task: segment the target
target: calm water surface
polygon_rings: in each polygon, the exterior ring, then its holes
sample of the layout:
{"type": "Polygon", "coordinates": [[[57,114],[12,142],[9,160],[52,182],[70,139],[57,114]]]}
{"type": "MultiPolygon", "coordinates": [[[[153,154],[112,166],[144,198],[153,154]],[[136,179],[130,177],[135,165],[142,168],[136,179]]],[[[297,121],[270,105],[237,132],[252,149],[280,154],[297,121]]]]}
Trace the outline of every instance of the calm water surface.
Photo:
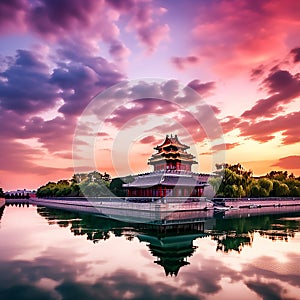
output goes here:
{"type": "Polygon", "coordinates": [[[86,300],[91,299],[300,299],[300,213],[285,215],[273,215],[231,219],[218,218],[210,220],[206,225],[207,230],[203,233],[194,231],[161,233],[156,230],[134,226],[116,221],[103,219],[98,217],[33,206],[18,207],[14,206],[7,206],[0,211],[0,299],[82,299],[86,300]]]}

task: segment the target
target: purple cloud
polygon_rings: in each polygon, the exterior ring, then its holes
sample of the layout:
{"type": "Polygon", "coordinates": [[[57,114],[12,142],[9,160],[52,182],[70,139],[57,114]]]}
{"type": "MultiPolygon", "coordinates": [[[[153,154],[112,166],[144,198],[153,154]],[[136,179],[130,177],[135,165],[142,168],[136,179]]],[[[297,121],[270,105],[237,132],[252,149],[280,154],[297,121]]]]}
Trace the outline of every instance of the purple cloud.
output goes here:
{"type": "Polygon", "coordinates": [[[258,100],[254,106],[249,110],[245,111],[242,115],[242,117],[251,119],[255,119],[261,117],[271,117],[278,113],[283,111],[282,104],[287,104],[291,102],[300,95],[300,79],[298,74],[293,75],[287,71],[283,70],[275,70],[274,72],[270,73],[268,77],[263,81],[263,85],[271,95],[267,98],[258,100]]]}
{"type": "Polygon", "coordinates": [[[0,4],[0,33],[5,33],[7,32],[24,30],[25,28],[24,18],[26,9],[26,2],[23,0],[12,0],[8,1],[1,1],[0,4]]]}
{"type": "Polygon", "coordinates": [[[201,83],[201,81],[197,79],[188,83],[188,87],[192,88],[193,89],[197,92],[203,97],[212,95],[216,87],[216,86],[215,82],[211,82],[201,83]]]}
{"type": "Polygon", "coordinates": [[[0,73],[0,93],[1,105],[3,109],[15,111],[20,114],[26,114],[39,112],[53,107],[58,99],[59,98],[58,89],[50,83],[49,68],[42,60],[37,53],[25,50],[18,50],[16,57],[11,61],[13,61],[6,70],[0,73]]]}
{"type": "Polygon", "coordinates": [[[300,61],[300,47],[296,48],[295,48],[290,51],[291,55],[292,54],[294,58],[294,61],[293,59],[294,63],[296,63],[300,61]]]}
{"type": "Polygon", "coordinates": [[[166,110],[169,113],[176,111],[176,106],[174,103],[166,101],[160,99],[148,98],[143,98],[145,99],[140,99],[130,102],[132,106],[128,107],[123,105],[117,108],[112,114],[106,121],[117,128],[122,128],[127,122],[131,121],[129,126],[127,123],[127,127],[130,126],[137,125],[141,119],[147,118],[149,114],[153,113],[160,115],[166,115],[166,110]]]}
{"type": "Polygon", "coordinates": [[[283,140],[283,144],[287,145],[296,143],[300,141],[299,135],[297,133],[300,129],[299,121],[300,117],[300,111],[288,114],[284,116],[279,116],[275,118],[269,120],[265,120],[258,122],[251,122],[253,123],[243,122],[237,125],[240,130],[240,135],[242,136],[249,137],[260,142],[265,142],[270,140],[274,138],[275,133],[282,132],[283,140]]]}
{"type": "Polygon", "coordinates": [[[136,32],[137,38],[141,44],[145,46],[148,52],[150,53],[154,52],[160,43],[164,41],[168,38],[170,27],[166,24],[162,24],[158,21],[156,17],[164,13],[164,10],[157,8],[150,2],[136,2],[135,6],[128,7],[132,16],[129,22],[129,28],[136,32]]]}
{"type": "Polygon", "coordinates": [[[45,0],[36,2],[32,9],[29,11],[28,22],[34,30],[43,36],[48,36],[53,37],[60,36],[69,31],[74,31],[76,28],[81,30],[90,26],[92,22],[92,16],[98,13],[97,7],[103,3],[93,0],[80,1],[82,0],[75,0],[71,3],[67,0],[45,0]]]}

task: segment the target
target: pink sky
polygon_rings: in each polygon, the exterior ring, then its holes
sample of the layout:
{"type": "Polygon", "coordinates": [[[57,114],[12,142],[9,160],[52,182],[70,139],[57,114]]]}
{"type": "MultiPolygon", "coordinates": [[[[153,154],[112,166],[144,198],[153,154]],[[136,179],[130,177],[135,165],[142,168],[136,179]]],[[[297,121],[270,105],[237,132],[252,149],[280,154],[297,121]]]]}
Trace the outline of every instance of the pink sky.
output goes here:
{"type": "Polygon", "coordinates": [[[286,170],[300,176],[300,113],[299,109],[300,91],[300,2],[292,0],[237,1],[150,1],[112,1],[87,0],[83,1],[15,0],[0,2],[0,109],[2,145],[0,151],[0,186],[5,190],[20,188],[35,188],[52,180],[71,177],[74,172],[74,164],[83,169],[88,165],[84,162],[87,156],[73,152],[74,133],[80,136],[82,149],[87,145],[84,136],[96,135],[95,165],[102,172],[106,171],[114,176],[149,170],[147,159],[166,134],[178,134],[181,139],[192,146],[191,150],[199,162],[194,171],[211,172],[216,153],[226,149],[223,159],[230,163],[242,163],[247,169],[251,168],[255,175],[265,174],[271,170],[286,170]],[[106,94],[106,98],[94,110],[89,122],[80,125],[80,132],[75,133],[80,117],[84,116],[94,97],[125,80],[131,83],[130,88],[115,90],[113,95],[106,94]],[[224,133],[213,132],[216,120],[224,133]],[[145,78],[157,78],[154,84],[145,78]],[[211,133],[207,134],[206,128],[210,127],[211,133]],[[195,90],[196,96],[189,89],[195,90]]]}

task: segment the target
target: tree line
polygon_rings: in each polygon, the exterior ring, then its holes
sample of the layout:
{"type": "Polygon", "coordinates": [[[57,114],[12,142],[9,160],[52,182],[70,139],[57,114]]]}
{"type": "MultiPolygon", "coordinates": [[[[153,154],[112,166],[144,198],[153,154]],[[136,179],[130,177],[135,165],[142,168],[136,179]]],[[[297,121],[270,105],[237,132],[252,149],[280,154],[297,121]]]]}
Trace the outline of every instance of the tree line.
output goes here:
{"type": "MultiPolygon", "coordinates": [[[[209,183],[213,188],[217,197],[239,198],[240,197],[300,197],[300,177],[295,177],[292,172],[290,175],[287,171],[272,171],[261,177],[254,177],[252,170],[245,170],[240,163],[232,165],[228,164],[216,164],[217,172],[209,179],[209,183]]],[[[50,182],[38,188],[37,193],[37,197],[81,197],[85,196],[90,197],[111,197],[115,196],[122,197],[126,196],[126,192],[122,186],[124,183],[133,182],[134,176],[121,177],[112,179],[110,175],[106,173],[103,174],[97,171],[88,173],[82,173],[74,174],[70,180],[64,179],[54,182],[50,182]]],[[[4,197],[4,192],[0,187],[0,197],[4,197]]]]}
{"type": "Polygon", "coordinates": [[[272,171],[264,176],[258,177],[253,177],[253,172],[250,170],[246,171],[240,163],[232,165],[226,164],[216,165],[217,169],[216,176],[209,179],[209,182],[216,192],[216,197],[226,197],[230,198],[249,197],[300,197],[300,177],[295,177],[293,173],[290,174],[286,171],[272,171]]]}
{"type": "Polygon", "coordinates": [[[102,174],[98,171],[94,171],[89,173],[84,173],[74,174],[70,180],[63,179],[56,182],[49,182],[45,185],[38,188],[37,193],[37,197],[81,197],[85,196],[89,197],[106,196],[112,196],[109,190],[109,186],[111,181],[110,175],[106,173],[102,174]]]}

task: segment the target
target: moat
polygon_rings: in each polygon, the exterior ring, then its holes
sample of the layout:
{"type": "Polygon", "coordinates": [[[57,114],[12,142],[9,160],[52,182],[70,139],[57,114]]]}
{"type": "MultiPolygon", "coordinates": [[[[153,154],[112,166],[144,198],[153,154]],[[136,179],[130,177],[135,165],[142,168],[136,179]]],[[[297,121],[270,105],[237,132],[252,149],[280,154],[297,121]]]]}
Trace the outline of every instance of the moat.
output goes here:
{"type": "Polygon", "coordinates": [[[145,224],[127,223],[90,214],[85,214],[26,204],[16,204],[3,206],[0,213],[0,254],[0,299],[240,299],[241,293],[244,299],[298,299],[300,291],[300,272],[298,266],[300,262],[300,207],[293,207],[292,212],[285,209],[265,214],[241,214],[240,217],[223,212],[202,219],[192,225],[184,224],[168,227],[145,224]]]}

